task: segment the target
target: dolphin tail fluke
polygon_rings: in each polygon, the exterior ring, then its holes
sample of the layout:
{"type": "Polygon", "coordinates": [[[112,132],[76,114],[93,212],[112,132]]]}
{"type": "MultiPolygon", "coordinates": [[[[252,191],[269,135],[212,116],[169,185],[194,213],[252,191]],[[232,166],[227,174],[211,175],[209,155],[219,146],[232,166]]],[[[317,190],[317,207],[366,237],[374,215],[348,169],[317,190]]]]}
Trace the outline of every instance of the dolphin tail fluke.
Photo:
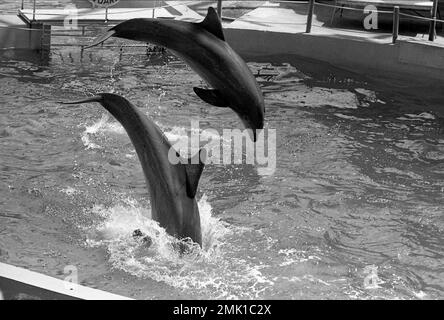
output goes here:
{"type": "Polygon", "coordinates": [[[92,44],[89,45],[84,47],[84,49],[88,49],[92,47],[96,46],[102,43],[111,37],[116,33],[114,30],[109,30],[104,34],[98,37],[94,40],[92,44]]]}
{"type": "Polygon", "coordinates": [[[82,100],[74,101],[70,102],[62,101],[59,103],[66,105],[72,105],[88,103],[95,102],[99,102],[99,103],[103,101],[103,97],[99,95],[97,96],[96,96],[88,98],[82,100]]]}

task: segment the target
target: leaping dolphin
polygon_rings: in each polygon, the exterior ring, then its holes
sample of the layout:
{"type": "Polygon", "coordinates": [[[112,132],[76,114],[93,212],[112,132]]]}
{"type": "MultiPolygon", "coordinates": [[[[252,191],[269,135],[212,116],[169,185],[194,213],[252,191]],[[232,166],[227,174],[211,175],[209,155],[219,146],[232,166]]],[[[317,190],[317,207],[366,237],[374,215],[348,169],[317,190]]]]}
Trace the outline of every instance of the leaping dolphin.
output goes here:
{"type": "Polygon", "coordinates": [[[181,21],[141,18],[128,20],[113,27],[105,34],[97,38],[88,48],[99,44],[111,37],[116,37],[152,43],[168,48],[171,52],[183,60],[210,85],[213,89],[194,88],[195,93],[205,102],[218,107],[229,107],[239,116],[246,127],[253,130],[255,142],[257,129],[263,129],[264,123],[264,100],[262,92],[254,76],[244,61],[230,46],[225,40],[221,22],[214,8],[210,7],[206,18],[201,23],[194,23],[181,21]]]}
{"type": "Polygon", "coordinates": [[[200,177],[204,168],[202,160],[206,156],[203,149],[198,153],[199,161],[191,161],[198,164],[186,164],[182,161],[175,165],[171,164],[168,154],[172,147],[170,143],[158,126],[127,100],[119,95],[102,93],[96,96],[75,102],[62,102],[66,104],[81,104],[93,102],[98,102],[114,116],[124,127],[134,146],[142,166],[150,196],[153,219],[170,234],[180,239],[190,238],[196,243],[202,246],[201,226],[198,205],[195,197],[200,177]]]}

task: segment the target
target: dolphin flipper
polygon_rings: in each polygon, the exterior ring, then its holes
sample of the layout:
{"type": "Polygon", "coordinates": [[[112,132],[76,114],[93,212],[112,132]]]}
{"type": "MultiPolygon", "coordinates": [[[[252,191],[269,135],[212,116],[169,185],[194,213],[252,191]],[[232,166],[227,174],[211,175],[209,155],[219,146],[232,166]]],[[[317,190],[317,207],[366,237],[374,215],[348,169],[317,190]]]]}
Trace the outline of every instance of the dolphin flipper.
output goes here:
{"type": "Polygon", "coordinates": [[[208,12],[206,17],[203,22],[198,23],[199,25],[223,41],[225,41],[225,38],[222,26],[221,21],[217,13],[213,7],[209,7],[208,12]]]}
{"type": "Polygon", "coordinates": [[[218,90],[210,89],[204,89],[196,87],[192,88],[196,94],[197,95],[204,101],[214,106],[219,107],[228,107],[226,102],[225,101],[221,96],[220,92],[218,90]]]}
{"type": "Polygon", "coordinates": [[[185,165],[187,176],[187,194],[190,198],[194,198],[196,194],[200,178],[204,169],[206,156],[207,156],[206,149],[202,148],[191,160],[191,164],[185,165]]]}

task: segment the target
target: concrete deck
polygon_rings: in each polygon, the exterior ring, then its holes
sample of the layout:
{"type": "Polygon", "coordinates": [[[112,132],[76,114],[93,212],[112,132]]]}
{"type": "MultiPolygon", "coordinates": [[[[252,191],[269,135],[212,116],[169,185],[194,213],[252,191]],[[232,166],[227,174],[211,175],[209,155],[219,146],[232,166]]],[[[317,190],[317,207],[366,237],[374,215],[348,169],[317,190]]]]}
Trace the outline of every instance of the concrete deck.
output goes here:
{"type": "Polygon", "coordinates": [[[307,17],[307,4],[295,4],[267,3],[260,7],[251,11],[225,27],[227,38],[233,47],[242,54],[255,57],[261,57],[277,55],[295,55],[325,62],[353,71],[360,70],[364,72],[421,76],[429,78],[444,79],[444,37],[438,36],[435,42],[427,41],[428,22],[414,21],[416,25],[412,30],[412,21],[407,19],[400,25],[400,35],[396,44],[392,44],[391,25],[391,15],[380,15],[380,29],[368,31],[363,28],[362,23],[364,14],[356,11],[344,13],[344,16],[351,15],[353,19],[343,17],[335,27],[330,26],[332,8],[316,6],[315,11],[312,30],[310,34],[305,33],[307,17]]]}
{"type": "Polygon", "coordinates": [[[4,49],[3,50],[11,48],[18,49],[27,49],[36,50],[40,48],[41,42],[41,38],[42,34],[41,29],[36,29],[32,31],[28,30],[29,26],[16,15],[2,15],[0,18],[0,50],[4,49]]]}
{"type": "Polygon", "coordinates": [[[25,269],[2,263],[0,263],[0,297],[5,300],[18,299],[70,300],[132,300],[132,299],[99,290],[68,282],[25,269]]]}
{"type": "MultiPolygon", "coordinates": [[[[299,33],[305,33],[307,20],[307,3],[302,4],[284,5],[276,3],[267,2],[266,4],[250,12],[231,23],[226,25],[226,28],[231,29],[256,30],[266,32],[279,32],[296,34],[299,33]]],[[[330,24],[331,13],[333,9],[322,7],[316,7],[313,18],[312,29],[312,34],[327,35],[334,37],[352,38],[358,40],[367,41],[371,41],[390,44],[392,40],[391,27],[392,17],[385,15],[379,18],[380,30],[365,30],[362,25],[364,14],[353,15],[354,21],[359,21],[359,25],[350,21],[350,19],[338,17],[339,22],[332,26],[330,24]],[[388,22],[390,25],[388,29],[388,22]]],[[[415,34],[410,31],[411,25],[403,35],[403,27],[406,23],[410,23],[413,21],[405,19],[400,26],[400,39],[422,41],[426,44],[433,44],[427,40],[428,34],[428,23],[425,28],[424,23],[417,25],[416,29],[420,31],[415,34]]],[[[438,34],[437,38],[433,43],[444,44],[444,37],[438,34]]]]}

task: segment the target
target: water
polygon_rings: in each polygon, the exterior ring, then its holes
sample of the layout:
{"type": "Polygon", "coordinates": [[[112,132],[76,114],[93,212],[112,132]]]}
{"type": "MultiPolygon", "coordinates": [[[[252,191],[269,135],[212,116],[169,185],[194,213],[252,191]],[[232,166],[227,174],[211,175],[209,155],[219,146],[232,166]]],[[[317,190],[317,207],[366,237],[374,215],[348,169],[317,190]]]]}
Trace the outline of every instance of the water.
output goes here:
{"type": "Polygon", "coordinates": [[[63,279],[66,266],[76,266],[81,284],[139,299],[258,299],[442,299],[444,291],[443,244],[444,143],[442,102],[444,97],[437,87],[422,81],[406,81],[401,78],[378,79],[291,57],[247,59],[266,96],[266,127],[277,129],[277,168],[273,175],[261,175],[255,167],[247,165],[208,165],[200,183],[198,198],[202,218],[204,247],[181,256],[171,246],[174,241],[150,217],[150,207],[142,171],[132,145],[122,127],[98,105],[62,106],[57,101],[75,99],[99,92],[120,93],[140,107],[174,140],[189,132],[191,119],[199,119],[201,128],[238,128],[241,124],[234,112],[205,105],[192,92],[192,87],[202,85],[199,77],[180,61],[170,56],[158,55],[147,56],[135,48],[120,59],[118,49],[94,49],[80,60],[79,48],[55,48],[48,64],[24,53],[1,52],[0,68],[0,261],[24,267],[63,279]],[[131,234],[137,228],[152,236],[153,245],[148,249],[131,234]]]}

